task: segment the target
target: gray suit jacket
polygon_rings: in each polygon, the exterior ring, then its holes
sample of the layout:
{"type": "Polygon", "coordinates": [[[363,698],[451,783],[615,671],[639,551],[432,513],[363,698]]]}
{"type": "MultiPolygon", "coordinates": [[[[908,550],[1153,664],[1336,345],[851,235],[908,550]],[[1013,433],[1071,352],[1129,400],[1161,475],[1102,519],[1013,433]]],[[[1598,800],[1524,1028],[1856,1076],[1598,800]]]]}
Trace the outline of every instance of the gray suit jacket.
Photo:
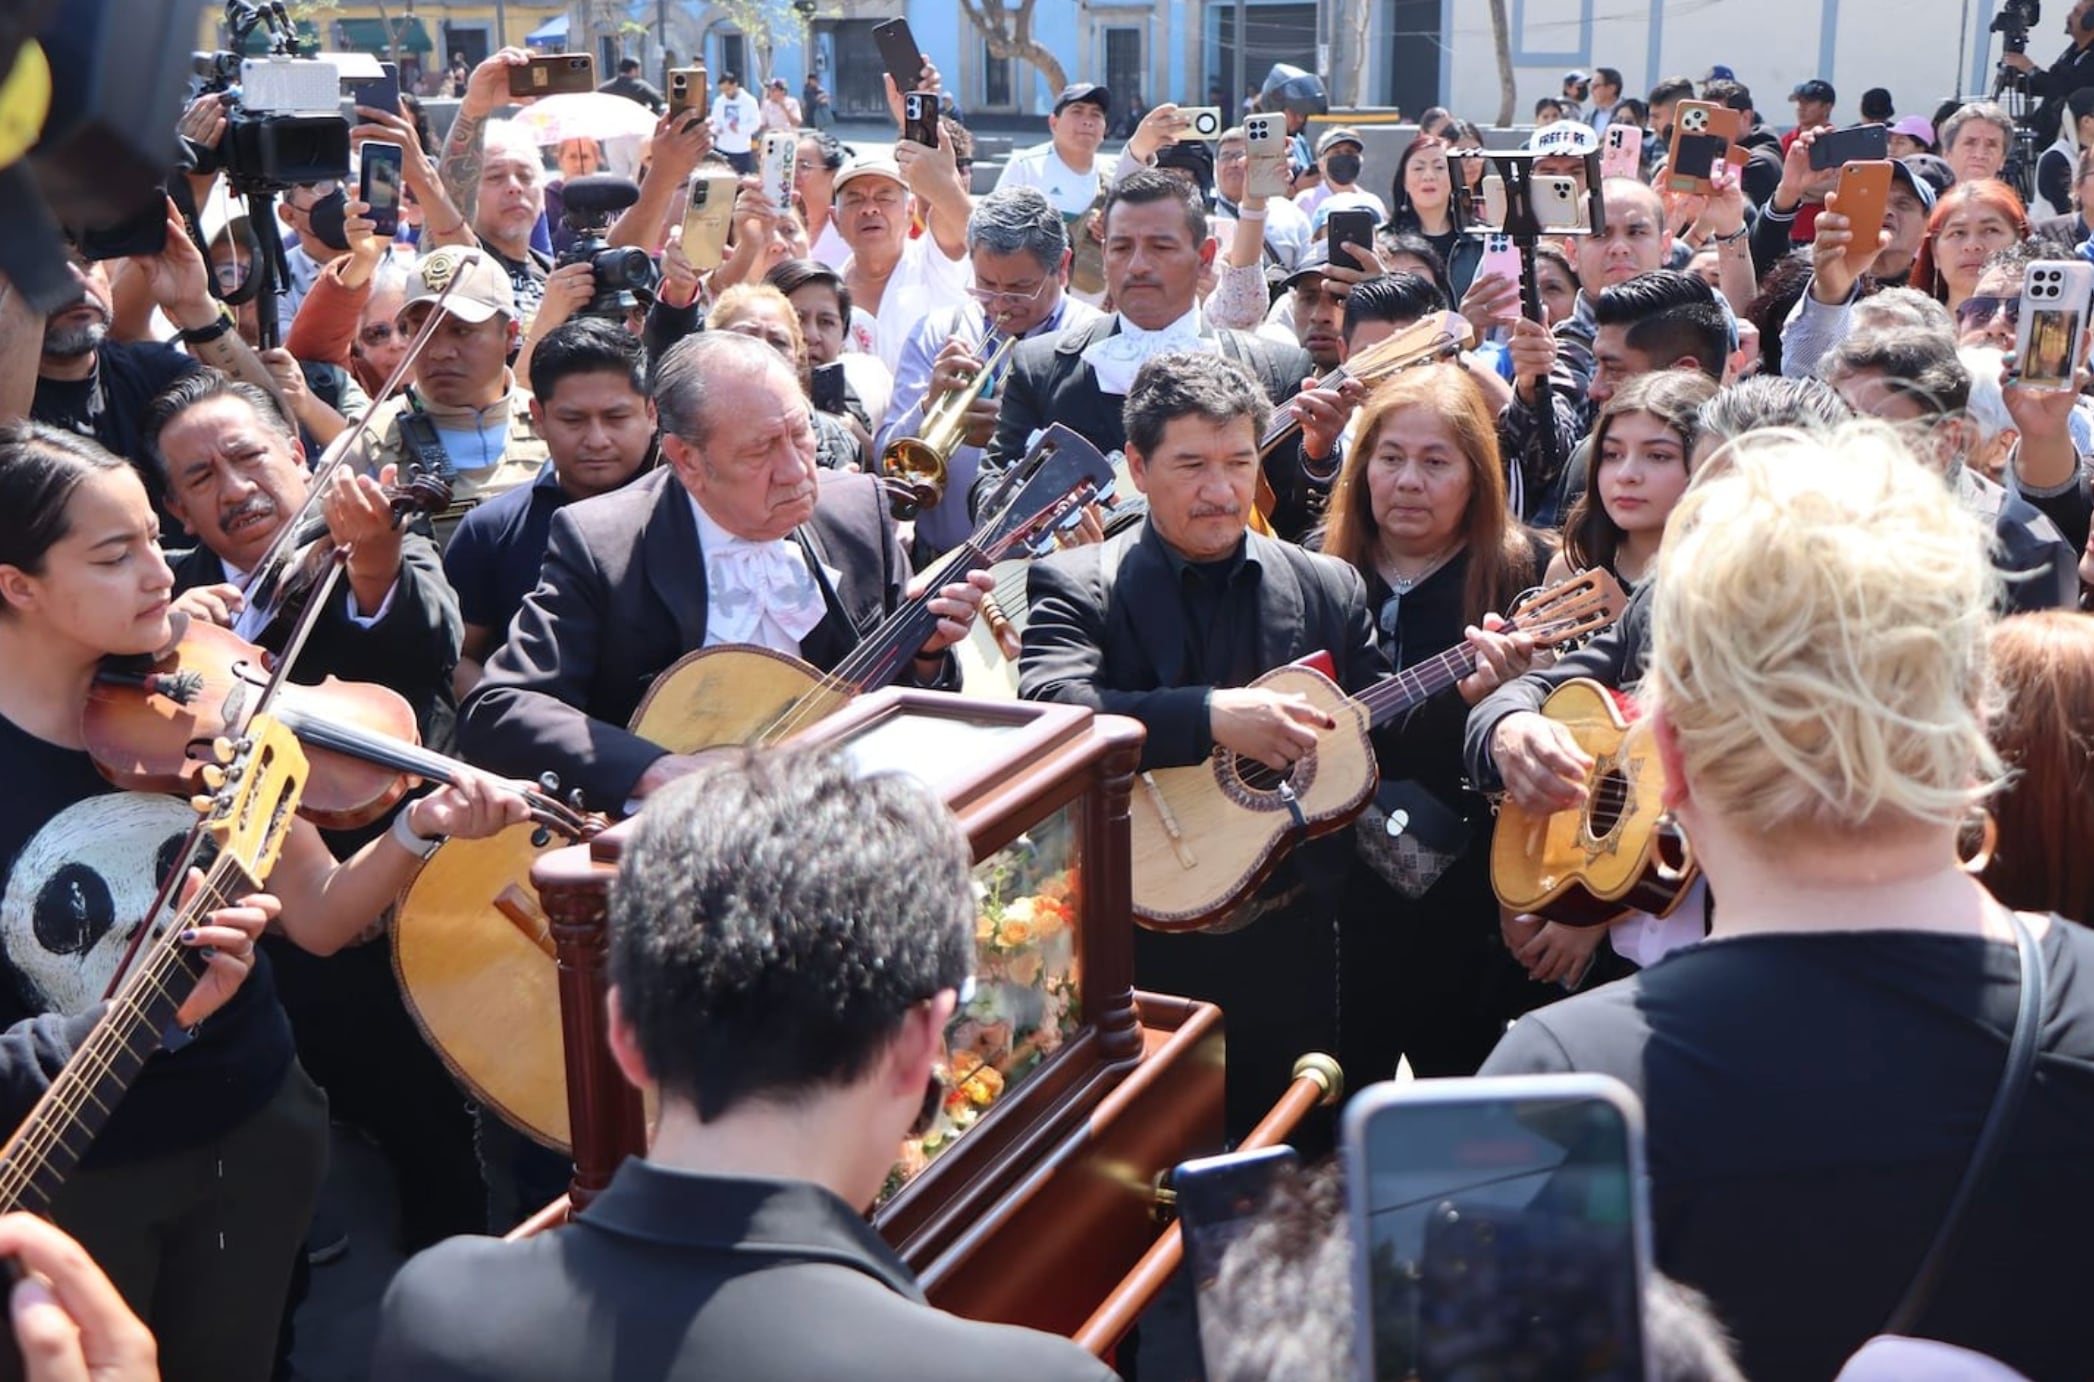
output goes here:
{"type": "MultiPolygon", "coordinates": [[[[665,750],[624,729],[653,680],[680,657],[703,646],[708,618],[705,564],[687,490],[666,466],[619,490],[568,506],[555,515],[539,585],[513,620],[507,642],[488,660],[485,677],[461,708],[459,741],[464,757],[489,769],[528,779],[553,770],[565,789],[580,787],[592,809],[620,811],[640,776],[665,750]]],[[[802,643],[802,657],[818,668],[831,671],[902,600],[910,569],[879,487],[868,475],[824,471],[815,515],[793,535],[813,563],[838,570],[842,579],[825,591],[829,613],[802,643]]]]}

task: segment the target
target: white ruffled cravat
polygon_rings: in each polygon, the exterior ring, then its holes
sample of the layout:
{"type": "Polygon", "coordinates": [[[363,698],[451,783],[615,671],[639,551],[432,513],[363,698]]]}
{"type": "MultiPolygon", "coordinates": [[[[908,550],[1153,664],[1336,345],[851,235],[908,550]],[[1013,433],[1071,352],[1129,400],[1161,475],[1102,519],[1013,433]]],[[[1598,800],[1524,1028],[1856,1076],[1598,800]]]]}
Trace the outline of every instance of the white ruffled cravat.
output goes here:
{"type": "Polygon", "coordinates": [[[819,624],[827,611],[821,588],[799,546],[788,539],[757,542],[735,536],[719,526],[693,501],[705,563],[707,587],[707,618],[704,645],[754,644],[798,656],[803,638],[819,624]]]}
{"type": "Polygon", "coordinates": [[[1200,316],[1197,307],[1163,328],[1151,331],[1141,328],[1122,315],[1117,318],[1118,331],[1093,342],[1082,351],[1081,358],[1092,367],[1103,394],[1125,396],[1141,366],[1152,357],[1175,350],[1213,350],[1214,340],[1200,336],[1200,316]]]}

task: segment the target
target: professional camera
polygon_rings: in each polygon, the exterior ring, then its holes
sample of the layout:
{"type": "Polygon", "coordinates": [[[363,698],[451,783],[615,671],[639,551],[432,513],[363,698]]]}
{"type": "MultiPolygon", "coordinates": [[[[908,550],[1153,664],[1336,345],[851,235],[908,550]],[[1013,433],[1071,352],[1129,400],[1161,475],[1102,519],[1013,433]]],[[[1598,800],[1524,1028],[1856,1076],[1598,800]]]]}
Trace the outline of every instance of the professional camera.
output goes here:
{"type": "MultiPolygon", "coordinates": [[[[259,25],[272,30],[268,56],[242,59],[236,51],[197,56],[197,67],[202,80],[197,94],[225,93],[229,124],[217,150],[215,166],[223,168],[235,194],[282,192],[298,185],[346,179],[350,171],[349,124],[340,113],[340,73],[333,64],[299,56],[296,32],[278,16],[281,6],[258,7],[243,0],[227,0],[226,17],[236,50],[245,47],[248,35],[259,25]]],[[[209,155],[195,149],[198,171],[211,171],[209,155]]]]}
{"type": "Polygon", "coordinates": [[[1989,31],[2002,34],[2004,51],[2010,53],[2025,53],[2030,29],[2040,22],[2041,10],[2040,0],[2006,0],[2002,10],[1992,21],[1989,31]]]}
{"type": "Polygon", "coordinates": [[[564,206],[562,221],[577,237],[572,247],[558,257],[557,264],[588,263],[593,273],[595,293],[583,314],[622,320],[628,311],[651,301],[659,275],[655,262],[644,250],[630,246],[609,247],[603,239],[615,214],[635,204],[640,191],[634,182],[612,175],[591,175],[568,180],[562,191],[564,206]]]}

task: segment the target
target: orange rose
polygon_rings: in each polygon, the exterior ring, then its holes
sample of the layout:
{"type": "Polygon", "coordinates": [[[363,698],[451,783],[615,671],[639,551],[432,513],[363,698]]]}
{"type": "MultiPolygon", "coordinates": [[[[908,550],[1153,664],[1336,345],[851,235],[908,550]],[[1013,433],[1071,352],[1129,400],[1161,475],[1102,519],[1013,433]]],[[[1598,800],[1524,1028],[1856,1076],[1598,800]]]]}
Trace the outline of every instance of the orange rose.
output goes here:
{"type": "Polygon", "coordinates": [[[1036,925],[1031,919],[1012,919],[1007,917],[998,930],[997,943],[1006,948],[1017,948],[1032,944],[1036,938],[1036,925]]]}

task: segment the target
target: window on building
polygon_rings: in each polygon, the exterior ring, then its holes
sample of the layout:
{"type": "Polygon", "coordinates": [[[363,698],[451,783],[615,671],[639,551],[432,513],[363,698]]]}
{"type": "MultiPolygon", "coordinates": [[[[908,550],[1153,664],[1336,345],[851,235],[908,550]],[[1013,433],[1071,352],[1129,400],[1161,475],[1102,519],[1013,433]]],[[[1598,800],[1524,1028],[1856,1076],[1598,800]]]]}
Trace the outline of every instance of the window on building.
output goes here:
{"type": "Polygon", "coordinates": [[[985,40],[982,52],[983,72],[983,106],[991,108],[1008,108],[1014,105],[1012,86],[1011,60],[996,55],[985,40]]]}
{"type": "Polygon", "coordinates": [[[1115,106],[1119,110],[1131,109],[1133,99],[1138,96],[1147,99],[1143,59],[1143,30],[1135,27],[1111,27],[1104,30],[1104,59],[1105,85],[1113,93],[1115,106]]]}

